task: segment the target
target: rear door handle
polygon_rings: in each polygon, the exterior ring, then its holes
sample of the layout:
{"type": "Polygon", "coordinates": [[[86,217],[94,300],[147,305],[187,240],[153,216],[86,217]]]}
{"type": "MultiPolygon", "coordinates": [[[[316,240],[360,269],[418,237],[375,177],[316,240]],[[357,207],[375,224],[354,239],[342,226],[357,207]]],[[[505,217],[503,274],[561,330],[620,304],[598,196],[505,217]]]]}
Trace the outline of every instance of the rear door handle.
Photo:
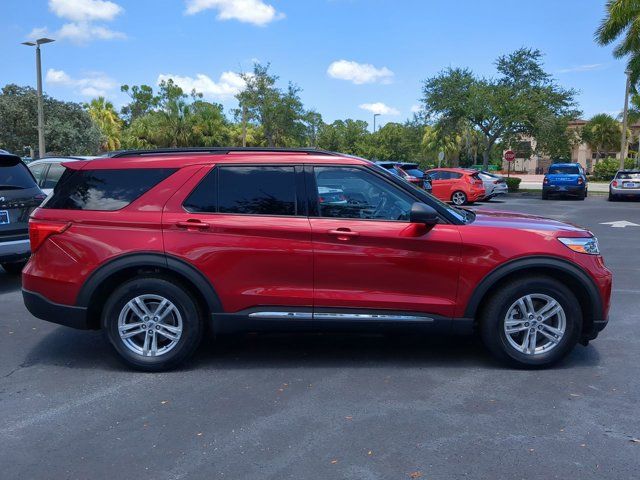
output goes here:
{"type": "Polygon", "coordinates": [[[186,221],[180,221],[176,223],[178,228],[183,228],[189,230],[202,230],[207,229],[211,226],[208,223],[197,220],[188,220],[186,221]]]}
{"type": "Polygon", "coordinates": [[[347,241],[355,237],[359,236],[359,232],[354,232],[347,228],[340,228],[336,229],[333,229],[326,232],[330,235],[336,236],[338,240],[347,241]]]}

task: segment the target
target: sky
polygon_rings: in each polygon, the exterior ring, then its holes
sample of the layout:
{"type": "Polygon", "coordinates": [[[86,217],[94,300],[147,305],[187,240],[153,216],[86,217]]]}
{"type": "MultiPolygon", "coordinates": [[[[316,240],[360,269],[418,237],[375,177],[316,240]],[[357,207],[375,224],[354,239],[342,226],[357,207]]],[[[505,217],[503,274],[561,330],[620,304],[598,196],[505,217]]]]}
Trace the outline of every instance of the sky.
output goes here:
{"type": "Polygon", "coordinates": [[[19,43],[35,38],[50,37],[57,41],[41,47],[45,93],[56,98],[83,102],[102,94],[120,108],[129,98],[119,90],[121,84],[145,84],[156,86],[161,79],[172,77],[186,90],[197,89],[209,100],[222,103],[228,112],[237,105],[234,96],[244,84],[237,73],[250,71],[254,62],[269,63],[283,88],[291,81],[300,87],[304,107],[318,111],[327,122],[348,117],[372,122],[373,113],[380,113],[379,124],[408,119],[419,106],[422,82],[447,67],[468,67],[481,76],[495,76],[495,58],[524,46],[543,51],[545,68],[562,86],[578,90],[578,100],[584,119],[601,112],[617,115],[624,101],[624,61],[612,58],[612,48],[595,45],[592,34],[603,17],[605,0],[397,0],[0,0],[0,87],[8,83],[36,86],[34,50],[19,43]]]}

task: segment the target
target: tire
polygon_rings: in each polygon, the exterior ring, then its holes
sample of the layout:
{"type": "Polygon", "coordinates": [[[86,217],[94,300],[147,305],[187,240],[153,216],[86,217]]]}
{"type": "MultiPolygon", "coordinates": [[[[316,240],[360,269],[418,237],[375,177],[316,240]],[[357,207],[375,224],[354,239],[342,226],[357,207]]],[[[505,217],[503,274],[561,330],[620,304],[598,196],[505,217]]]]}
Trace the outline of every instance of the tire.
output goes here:
{"type": "Polygon", "coordinates": [[[153,372],[169,370],[178,366],[193,354],[202,340],[204,329],[203,316],[191,294],[183,286],[168,278],[160,277],[140,277],[131,280],[118,287],[109,297],[103,310],[102,327],[107,338],[123,362],[131,367],[139,370],[153,372]],[[156,323],[153,316],[161,305],[167,305],[168,314],[156,323]],[[126,339],[121,338],[119,327],[130,325],[142,325],[146,325],[125,330],[125,334],[135,334],[126,339]],[[144,312],[139,302],[141,302],[152,316],[142,316],[144,312]],[[153,355],[153,338],[156,339],[156,356],[153,355]],[[136,298],[140,301],[131,308],[131,306],[136,298]]]}
{"type": "Polygon", "coordinates": [[[467,195],[464,192],[460,191],[456,191],[452,194],[451,198],[451,202],[455,205],[458,206],[465,205],[468,201],[467,195]]]}
{"type": "Polygon", "coordinates": [[[574,348],[580,337],[583,319],[580,305],[575,295],[562,283],[552,278],[544,276],[535,276],[510,282],[502,286],[498,292],[488,299],[480,316],[480,332],[484,344],[495,357],[513,366],[521,368],[543,368],[553,365],[565,356],[574,348]],[[520,312],[517,301],[529,294],[533,300],[534,309],[544,310],[545,296],[561,305],[562,313],[558,313],[542,323],[560,331],[563,317],[563,332],[561,336],[552,335],[557,341],[551,341],[539,331],[549,332],[548,327],[541,327],[537,316],[531,319],[518,313],[516,317],[510,317],[510,323],[522,321],[511,328],[521,328],[525,330],[509,335],[505,332],[506,316],[514,311],[520,312]],[[526,353],[518,349],[510,342],[509,337],[517,344],[525,345],[525,335],[531,335],[532,327],[535,332],[533,339],[540,351],[526,353]],[[544,350],[545,342],[553,346],[544,350]]]}
{"type": "Polygon", "coordinates": [[[617,201],[617,199],[615,195],[614,195],[610,192],[609,191],[608,200],[609,201],[617,201]]]}
{"type": "Polygon", "coordinates": [[[8,263],[4,263],[3,262],[2,267],[6,272],[7,273],[13,275],[20,275],[23,269],[27,262],[25,261],[21,261],[23,262],[8,263]]]}
{"type": "Polygon", "coordinates": [[[543,191],[541,196],[542,200],[548,200],[549,198],[548,193],[543,191]]]}

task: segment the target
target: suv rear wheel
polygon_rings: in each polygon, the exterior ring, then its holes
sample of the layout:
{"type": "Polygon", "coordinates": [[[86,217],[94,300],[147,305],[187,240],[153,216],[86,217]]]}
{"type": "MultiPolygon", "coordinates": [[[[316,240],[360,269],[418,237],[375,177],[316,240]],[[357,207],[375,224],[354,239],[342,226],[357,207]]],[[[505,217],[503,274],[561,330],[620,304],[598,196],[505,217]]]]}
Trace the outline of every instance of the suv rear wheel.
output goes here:
{"type": "Polygon", "coordinates": [[[549,277],[529,277],[504,285],[501,290],[490,298],[484,308],[480,326],[481,335],[484,343],[495,356],[516,366],[533,368],[550,366],[565,356],[576,344],[580,335],[582,324],[582,313],[577,299],[571,291],[561,283],[549,277]]]}
{"type": "Polygon", "coordinates": [[[140,277],[126,282],[112,293],[103,309],[102,326],[108,339],[124,362],[137,369],[147,371],[159,371],[173,368],[193,354],[201,340],[204,328],[201,314],[196,303],[186,289],[174,282],[161,277],[140,277]]]}

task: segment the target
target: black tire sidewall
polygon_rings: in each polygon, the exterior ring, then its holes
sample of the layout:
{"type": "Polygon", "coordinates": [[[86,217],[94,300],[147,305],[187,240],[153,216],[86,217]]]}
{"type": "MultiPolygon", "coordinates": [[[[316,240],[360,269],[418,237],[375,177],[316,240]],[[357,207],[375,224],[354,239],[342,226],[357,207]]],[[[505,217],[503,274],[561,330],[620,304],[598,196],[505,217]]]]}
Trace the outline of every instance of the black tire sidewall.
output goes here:
{"type": "Polygon", "coordinates": [[[481,329],[483,340],[492,353],[513,365],[521,367],[544,367],[552,365],[558,361],[574,348],[581,334],[583,317],[579,302],[573,293],[561,283],[551,278],[532,278],[514,282],[504,286],[502,291],[493,296],[489,301],[483,315],[481,329]],[[566,328],[564,336],[558,345],[546,353],[533,356],[524,354],[514,349],[507,340],[503,325],[508,310],[515,301],[525,295],[535,293],[549,295],[561,304],[566,316],[566,328]]]}
{"type": "Polygon", "coordinates": [[[173,368],[191,356],[201,342],[204,328],[201,314],[196,303],[187,290],[177,283],[163,278],[149,277],[132,279],[116,289],[108,299],[103,310],[102,321],[102,327],[109,341],[120,357],[128,365],[139,370],[150,371],[161,371],[173,368]],[[179,343],[171,350],[163,355],[152,357],[143,357],[128,349],[122,341],[118,332],[118,318],[121,311],[128,301],[142,294],[154,294],[163,296],[174,304],[182,317],[183,329],[179,343]]]}

